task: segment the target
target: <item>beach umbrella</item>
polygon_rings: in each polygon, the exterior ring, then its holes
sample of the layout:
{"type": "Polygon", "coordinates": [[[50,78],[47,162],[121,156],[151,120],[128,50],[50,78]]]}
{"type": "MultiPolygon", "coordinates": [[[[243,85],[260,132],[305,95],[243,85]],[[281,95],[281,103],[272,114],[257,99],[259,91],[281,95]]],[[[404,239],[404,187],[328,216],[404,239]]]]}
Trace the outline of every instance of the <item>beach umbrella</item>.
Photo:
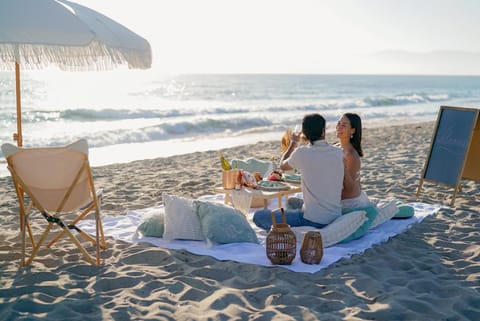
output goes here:
{"type": "Polygon", "coordinates": [[[14,136],[18,146],[22,146],[21,111],[20,78],[20,69],[39,69],[51,65],[55,65],[63,70],[108,70],[121,65],[126,65],[131,69],[145,69],[150,68],[152,58],[150,45],[148,41],[117,22],[98,12],[76,3],[64,0],[0,0],[0,70],[15,70],[16,80],[17,124],[17,132],[14,136]]]}

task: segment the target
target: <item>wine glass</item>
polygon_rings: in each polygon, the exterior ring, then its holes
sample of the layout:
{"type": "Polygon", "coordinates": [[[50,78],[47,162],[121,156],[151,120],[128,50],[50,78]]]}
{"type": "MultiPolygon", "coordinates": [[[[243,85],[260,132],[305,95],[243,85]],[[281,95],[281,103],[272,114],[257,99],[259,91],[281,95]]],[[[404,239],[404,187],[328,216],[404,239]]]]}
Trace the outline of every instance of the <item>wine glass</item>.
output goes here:
{"type": "Polygon", "coordinates": [[[293,133],[294,135],[300,138],[299,144],[302,144],[302,126],[298,124],[296,124],[294,128],[293,133]]]}

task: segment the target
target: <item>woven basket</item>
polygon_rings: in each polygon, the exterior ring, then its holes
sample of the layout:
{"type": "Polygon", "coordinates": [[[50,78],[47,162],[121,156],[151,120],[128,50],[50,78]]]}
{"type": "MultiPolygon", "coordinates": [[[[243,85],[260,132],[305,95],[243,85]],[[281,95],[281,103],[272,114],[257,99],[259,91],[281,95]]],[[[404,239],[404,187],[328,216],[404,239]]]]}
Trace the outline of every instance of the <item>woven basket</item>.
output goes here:
{"type": "Polygon", "coordinates": [[[281,208],[283,223],[276,223],[275,218],[274,212],[271,213],[272,217],[272,226],[267,236],[266,241],[266,253],[268,258],[273,264],[282,265],[288,265],[292,262],[296,255],[296,237],[290,227],[286,222],[285,214],[283,208],[281,208]]]}
{"type": "Polygon", "coordinates": [[[308,231],[303,238],[301,247],[300,251],[301,261],[307,264],[319,264],[323,256],[323,246],[321,233],[317,231],[308,231]]]}
{"type": "Polygon", "coordinates": [[[240,170],[236,169],[231,169],[233,170],[223,170],[222,173],[222,185],[224,189],[235,189],[235,185],[238,183],[240,170]]]}

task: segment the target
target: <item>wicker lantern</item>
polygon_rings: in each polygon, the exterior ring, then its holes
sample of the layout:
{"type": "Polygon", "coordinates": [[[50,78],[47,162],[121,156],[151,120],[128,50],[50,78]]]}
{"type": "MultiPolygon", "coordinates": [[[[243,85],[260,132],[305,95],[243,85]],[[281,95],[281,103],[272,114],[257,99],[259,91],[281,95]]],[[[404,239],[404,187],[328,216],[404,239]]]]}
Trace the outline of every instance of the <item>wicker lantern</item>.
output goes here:
{"type": "Polygon", "coordinates": [[[267,256],[273,264],[284,265],[288,265],[292,262],[296,255],[296,237],[290,227],[286,222],[285,212],[283,208],[281,208],[283,223],[276,223],[275,218],[274,212],[271,213],[272,217],[272,226],[267,236],[266,241],[266,248],[267,256]]]}
{"type": "Polygon", "coordinates": [[[307,264],[319,264],[322,258],[323,254],[323,246],[321,233],[317,231],[308,231],[305,235],[303,239],[300,251],[301,261],[307,264]]]}

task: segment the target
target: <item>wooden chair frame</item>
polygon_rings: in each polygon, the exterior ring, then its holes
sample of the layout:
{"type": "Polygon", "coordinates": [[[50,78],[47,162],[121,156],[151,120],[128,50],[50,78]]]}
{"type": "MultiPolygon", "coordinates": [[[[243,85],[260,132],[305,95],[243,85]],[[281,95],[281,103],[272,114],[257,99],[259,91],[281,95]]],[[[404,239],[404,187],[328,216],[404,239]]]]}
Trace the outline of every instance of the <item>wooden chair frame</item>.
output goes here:
{"type": "MultiPolygon", "coordinates": [[[[12,155],[6,155],[9,170],[11,174],[14,186],[19,202],[20,231],[22,248],[21,251],[21,265],[24,266],[31,264],[54,225],[60,226],[61,230],[45,247],[49,248],[54,245],[60,238],[66,234],[83,255],[88,262],[93,265],[100,265],[100,248],[106,249],[106,244],[100,217],[100,203],[101,193],[96,193],[87,153],[82,153],[83,158],[81,164],[70,185],[65,190],[58,207],[54,208],[46,208],[30,189],[16,169],[15,162],[12,155]],[[79,180],[82,176],[82,173],[86,175],[88,182],[87,184],[91,201],[87,204],[79,208],[65,212],[64,208],[79,180]],[[29,218],[36,209],[47,220],[48,224],[38,240],[35,239],[32,229],[29,223],[29,218]],[[94,210],[96,226],[96,233],[95,238],[82,231],[76,224],[88,215],[88,214],[94,210]],[[77,238],[70,230],[75,229],[79,234],[95,245],[96,249],[95,258],[90,255],[77,238]],[[31,252],[27,259],[26,249],[27,245],[26,237],[28,233],[31,245],[31,252]],[[71,222],[67,223],[62,217],[72,213],[77,215],[71,222]],[[25,196],[29,198],[28,205],[25,196]]],[[[20,152],[28,150],[28,148],[20,148],[20,152]]],[[[86,147],[86,141],[83,142],[86,147]]]]}

